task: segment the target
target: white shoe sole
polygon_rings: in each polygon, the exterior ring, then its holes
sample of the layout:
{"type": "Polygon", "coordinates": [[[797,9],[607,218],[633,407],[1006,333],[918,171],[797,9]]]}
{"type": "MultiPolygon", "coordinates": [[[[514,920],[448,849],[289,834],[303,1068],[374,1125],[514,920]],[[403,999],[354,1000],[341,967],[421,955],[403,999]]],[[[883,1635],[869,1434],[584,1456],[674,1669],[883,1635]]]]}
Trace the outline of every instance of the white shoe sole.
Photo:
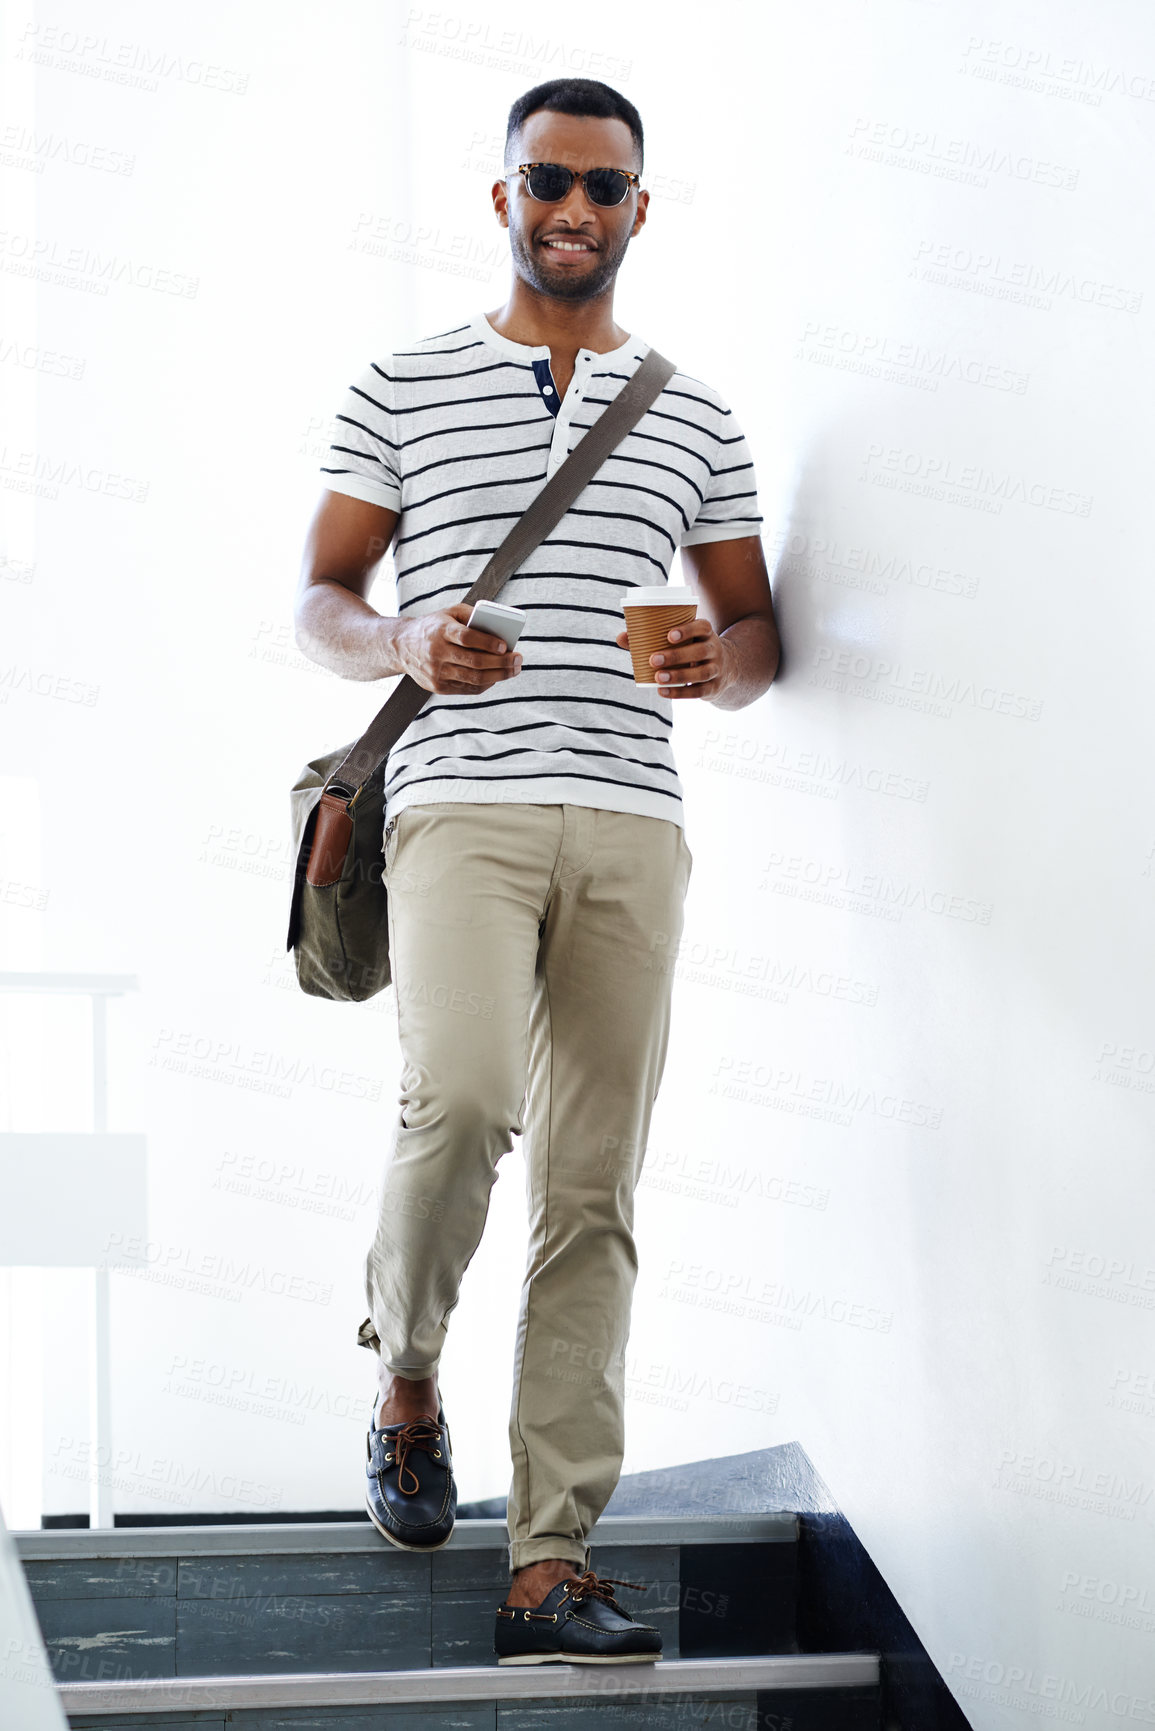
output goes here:
{"type": "Polygon", "coordinates": [[[453,1530],[443,1539],[433,1544],[420,1544],[416,1545],[407,1543],[382,1525],[377,1519],[367,1500],[366,1511],[372,1524],[381,1535],[397,1548],[410,1552],[430,1552],[442,1548],[449,1543],[453,1536],[453,1530]]]}
{"type": "Polygon", "coordinates": [[[603,1664],[628,1663],[650,1663],[660,1660],[661,1653],[646,1653],[615,1655],[595,1655],[552,1653],[502,1656],[498,1658],[498,1665],[525,1665],[552,1662],[603,1664]]]}

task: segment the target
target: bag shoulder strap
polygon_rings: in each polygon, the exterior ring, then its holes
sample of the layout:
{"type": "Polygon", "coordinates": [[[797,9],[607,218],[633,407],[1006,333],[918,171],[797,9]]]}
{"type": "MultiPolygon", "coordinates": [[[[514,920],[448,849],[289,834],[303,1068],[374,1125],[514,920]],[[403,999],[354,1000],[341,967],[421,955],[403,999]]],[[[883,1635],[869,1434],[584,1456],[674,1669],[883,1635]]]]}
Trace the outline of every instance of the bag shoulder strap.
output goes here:
{"type": "MultiPolygon", "coordinates": [[[[611,452],[642,417],[677,370],[675,365],[651,347],[631,377],[539,492],[494,553],[462,600],[466,604],[496,595],[508,577],[547,536],[611,452]]],[[[328,778],[324,792],[332,798],[344,794],[351,803],[432,693],[406,674],[358,741],[328,778]]]]}

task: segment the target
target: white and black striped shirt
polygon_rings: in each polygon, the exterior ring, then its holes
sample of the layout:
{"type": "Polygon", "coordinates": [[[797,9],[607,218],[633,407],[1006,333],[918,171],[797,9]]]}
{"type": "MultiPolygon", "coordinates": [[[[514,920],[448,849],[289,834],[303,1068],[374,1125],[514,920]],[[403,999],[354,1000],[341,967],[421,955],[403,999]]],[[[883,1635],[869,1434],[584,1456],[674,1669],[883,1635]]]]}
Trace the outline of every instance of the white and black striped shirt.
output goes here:
{"type": "MultiPolygon", "coordinates": [[[[677,546],[760,533],[754,469],[744,436],[724,399],[698,379],[678,371],[552,531],[500,591],[499,598],[529,615],[518,642],[523,671],[479,694],[432,694],[391,751],[385,776],[388,817],[412,803],[456,801],[571,803],[683,821],[681,785],[672,753],[672,701],[634,683],[629,655],[613,641],[625,624],[620,602],[630,587],[666,582],[677,546]]],[[[559,402],[547,346],[525,346],[500,335],[480,313],[469,322],[370,364],[344,395],[323,473],[326,487],[400,513],[393,553],[398,615],[423,615],[461,601],[507,532],[643,359],[650,345],[636,335],[612,352],[579,351],[573,381],[559,402]]]]}

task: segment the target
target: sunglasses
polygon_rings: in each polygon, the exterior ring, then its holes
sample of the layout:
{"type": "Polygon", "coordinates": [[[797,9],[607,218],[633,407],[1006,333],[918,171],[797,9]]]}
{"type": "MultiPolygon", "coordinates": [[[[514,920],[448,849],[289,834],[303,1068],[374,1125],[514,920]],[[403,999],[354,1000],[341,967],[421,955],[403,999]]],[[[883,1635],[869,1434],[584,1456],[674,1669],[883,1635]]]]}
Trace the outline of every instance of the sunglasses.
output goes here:
{"type": "Polygon", "coordinates": [[[586,196],[592,204],[603,207],[614,207],[624,202],[631,188],[640,186],[640,177],[635,173],[607,167],[593,168],[578,175],[565,166],[551,163],[526,163],[509,170],[507,174],[519,173],[523,178],[529,195],[539,202],[557,202],[567,197],[576,179],[580,179],[586,196]]]}

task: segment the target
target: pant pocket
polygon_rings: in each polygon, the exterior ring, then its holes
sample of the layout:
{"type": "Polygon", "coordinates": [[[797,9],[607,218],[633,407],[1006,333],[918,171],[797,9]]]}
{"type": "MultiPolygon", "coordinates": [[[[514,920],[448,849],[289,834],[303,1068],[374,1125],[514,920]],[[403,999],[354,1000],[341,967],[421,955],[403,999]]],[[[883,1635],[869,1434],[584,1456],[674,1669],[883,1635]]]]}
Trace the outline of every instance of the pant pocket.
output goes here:
{"type": "Polygon", "coordinates": [[[399,825],[405,814],[403,812],[388,820],[386,825],[383,840],[383,873],[387,880],[395,855],[398,842],[399,825]]]}

